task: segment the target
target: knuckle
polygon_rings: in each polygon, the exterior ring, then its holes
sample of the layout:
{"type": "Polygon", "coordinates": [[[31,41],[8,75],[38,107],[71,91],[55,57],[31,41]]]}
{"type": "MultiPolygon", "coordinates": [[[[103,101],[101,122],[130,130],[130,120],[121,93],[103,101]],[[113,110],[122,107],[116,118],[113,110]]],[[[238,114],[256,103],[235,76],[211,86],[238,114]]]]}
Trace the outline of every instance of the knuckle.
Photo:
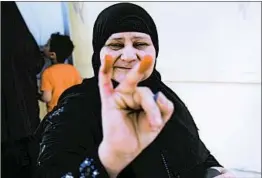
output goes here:
{"type": "Polygon", "coordinates": [[[143,94],[149,94],[153,95],[152,91],[147,87],[138,87],[138,90],[143,94]]]}
{"type": "Polygon", "coordinates": [[[174,107],[174,106],[173,102],[172,102],[168,100],[168,111],[173,112],[175,108],[174,107]]]}

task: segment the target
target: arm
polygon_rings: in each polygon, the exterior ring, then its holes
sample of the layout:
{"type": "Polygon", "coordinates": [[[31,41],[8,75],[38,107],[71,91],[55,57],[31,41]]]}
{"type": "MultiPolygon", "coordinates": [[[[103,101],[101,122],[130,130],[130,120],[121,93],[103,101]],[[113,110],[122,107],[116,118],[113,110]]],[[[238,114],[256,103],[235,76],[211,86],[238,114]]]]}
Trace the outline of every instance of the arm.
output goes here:
{"type": "Polygon", "coordinates": [[[90,123],[90,119],[86,118],[93,114],[89,114],[91,113],[84,114],[80,102],[69,101],[65,104],[59,106],[47,115],[42,122],[43,125],[40,151],[38,159],[38,168],[36,172],[35,178],[39,178],[62,177],[70,171],[74,177],[79,177],[79,168],[81,163],[87,158],[94,159],[94,164],[99,173],[99,177],[107,178],[107,174],[100,161],[98,157],[98,146],[94,143],[93,134],[90,129],[90,125],[94,126],[94,123],[90,123]]]}
{"type": "Polygon", "coordinates": [[[211,178],[235,178],[235,176],[221,165],[212,154],[209,153],[207,157],[204,162],[198,165],[189,172],[189,175],[186,176],[186,178],[196,177],[211,178]]]}
{"type": "Polygon", "coordinates": [[[52,91],[53,89],[52,84],[49,73],[48,69],[46,69],[43,73],[41,79],[41,97],[39,99],[42,101],[47,103],[51,101],[52,97],[52,91]]]}
{"type": "Polygon", "coordinates": [[[189,171],[185,173],[182,177],[185,178],[199,177],[204,178],[211,178],[215,177],[216,175],[220,175],[220,172],[214,171],[216,172],[211,171],[210,168],[214,166],[221,167],[221,166],[218,162],[213,156],[214,155],[209,154],[205,161],[203,163],[199,164],[195,167],[189,171]],[[215,176],[213,176],[214,174],[215,176]]]}
{"type": "Polygon", "coordinates": [[[41,101],[42,101],[47,103],[51,101],[52,97],[52,91],[44,91],[42,92],[41,101]]]}

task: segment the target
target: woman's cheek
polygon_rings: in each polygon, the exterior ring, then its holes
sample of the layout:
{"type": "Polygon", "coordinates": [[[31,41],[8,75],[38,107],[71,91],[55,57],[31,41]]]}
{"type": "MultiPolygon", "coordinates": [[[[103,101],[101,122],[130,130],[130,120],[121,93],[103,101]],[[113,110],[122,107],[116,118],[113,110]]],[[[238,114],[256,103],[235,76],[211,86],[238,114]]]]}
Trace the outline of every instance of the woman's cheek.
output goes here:
{"type": "Polygon", "coordinates": [[[121,56],[121,50],[116,51],[112,50],[108,52],[113,58],[114,60],[120,56],[121,56]]]}
{"type": "Polygon", "coordinates": [[[111,55],[114,61],[120,56],[121,56],[121,51],[120,50],[114,51],[116,50],[107,50],[105,51],[106,55],[111,55]]]}
{"type": "Polygon", "coordinates": [[[105,47],[103,48],[102,49],[100,53],[100,58],[102,63],[103,63],[106,55],[111,55],[114,62],[118,57],[119,56],[122,54],[118,51],[115,51],[107,48],[105,47]]]}

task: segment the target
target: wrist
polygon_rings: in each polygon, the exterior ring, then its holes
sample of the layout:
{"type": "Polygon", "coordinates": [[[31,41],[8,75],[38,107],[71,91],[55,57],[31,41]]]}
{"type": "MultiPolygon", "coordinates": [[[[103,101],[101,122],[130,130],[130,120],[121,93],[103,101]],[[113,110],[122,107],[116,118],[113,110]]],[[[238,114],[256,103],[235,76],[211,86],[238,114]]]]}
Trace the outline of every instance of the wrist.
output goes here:
{"type": "Polygon", "coordinates": [[[102,163],[105,168],[110,176],[110,178],[116,178],[119,173],[134,159],[132,156],[126,155],[122,155],[115,153],[112,149],[111,151],[111,147],[106,144],[103,142],[99,145],[98,154],[101,163],[102,163]]]}
{"type": "Polygon", "coordinates": [[[115,165],[117,164],[115,160],[114,162],[114,157],[113,153],[110,153],[106,147],[105,149],[105,146],[101,143],[98,149],[98,156],[100,160],[100,161],[105,168],[110,177],[111,178],[116,178],[119,173],[121,171],[119,167],[119,166],[115,165]]]}

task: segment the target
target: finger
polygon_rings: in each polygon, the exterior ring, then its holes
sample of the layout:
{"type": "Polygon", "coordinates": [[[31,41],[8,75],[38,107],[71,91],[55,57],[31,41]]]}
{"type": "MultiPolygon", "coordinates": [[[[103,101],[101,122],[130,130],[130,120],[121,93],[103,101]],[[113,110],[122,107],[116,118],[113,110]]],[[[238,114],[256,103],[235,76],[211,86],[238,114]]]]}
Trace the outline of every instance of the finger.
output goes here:
{"type": "Polygon", "coordinates": [[[117,91],[124,93],[133,93],[135,90],[137,86],[137,85],[143,77],[145,72],[146,71],[150,68],[153,63],[153,60],[151,56],[147,55],[141,61],[141,62],[132,69],[131,70],[126,76],[124,81],[120,83],[116,90],[117,91]]]}
{"type": "Polygon", "coordinates": [[[235,176],[233,176],[233,175],[229,173],[224,173],[226,174],[222,174],[218,176],[217,176],[213,178],[235,178],[235,176]]]}
{"type": "Polygon", "coordinates": [[[174,105],[171,101],[167,99],[165,95],[161,92],[158,92],[154,97],[155,100],[159,108],[162,115],[162,117],[165,123],[170,119],[172,114],[173,114],[174,110],[174,105]]]}
{"type": "Polygon", "coordinates": [[[225,177],[223,178],[236,178],[235,175],[230,172],[225,172],[227,173],[224,173],[221,175],[225,177]]]}
{"type": "Polygon", "coordinates": [[[114,92],[114,96],[113,94],[114,100],[118,109],[126,110],[128,108],[134,110],[140,110],[141,108],[141,107],[134,99],[133,95],[120,93],[121,92],[114,92]]]}
{"type": "Polygon", "coordinates": [[[100,67],[99,74],[99,89],[101,97],[102,104],[109,96],[111,96],[113,92],[113,85],[111,79],[112,73],[113,61],[112,56],[108,55],[106,55],[104,60],[100,67]]]}
{"type": "Polygon", "coordinates": [[[152,129],[154,130],[158,130],[162,127],[163,123],[163,122],[160,111],[156,103],[153,98],[153,94],[151,90],[146,87],[138,87],[135,92],[134,94],[134,98],[138,104],[140,104],[142,108],[145,112],[152,129]]]}
{"type": "Polygon", "coordinates": [[[218,178],[236,178],[234,174],[227,169],[222,167],[212,167],[212,168],[217,170],[222,173],[220,174],[222,175],[215,177],[218,178]]]}

